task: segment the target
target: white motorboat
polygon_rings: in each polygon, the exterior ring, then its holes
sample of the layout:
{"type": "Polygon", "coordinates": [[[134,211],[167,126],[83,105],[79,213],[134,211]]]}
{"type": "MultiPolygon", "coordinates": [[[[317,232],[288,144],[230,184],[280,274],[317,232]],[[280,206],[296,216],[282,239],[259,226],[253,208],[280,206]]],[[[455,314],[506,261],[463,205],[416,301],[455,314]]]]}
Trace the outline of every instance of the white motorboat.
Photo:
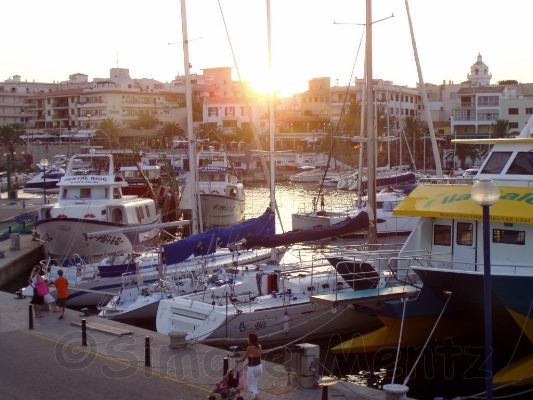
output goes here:
{"type": "Polygon", "coordinates": [[[58,184],[61,178],[65,174],[65,170],[54,166],[38,172],[35,176],[28,180],[26,182],[23,187],[23,193],[41,193],[45,192],[50,194],[55,193],[59,193],[59,188],[58,184]]]}
{"type": "Polygon", "coordinates": [[[183,212],[185,219],[191,219],[191,212],[192,200],[198,193],[200,198],[202,222],[205,228],[210,228],[216,226],[229,226],[242,221],[244,217],[245,201],[244,187],[231,168],[225,153],[215,152],[201,152],[198,158],[198,180],[195,185],[193,179],[187,178],[182,194],[179,207],[183,212]]]}
{"type": "MultiPolygon", "coordinates": [[[[416,225],[418,217],[394,215],[393,211],[407,195],[406,191],[397,189],[385,189],[376,194],[376,208],[377,232],[380,234],[401,233],[410,232],[416,225]]],[[[357,207],[357,202],[351,206],[317,210],[316,204],[312,210],[308,211],[303,210],[292,214],[292,230],[301,230],[321,225],[328,226],[335,224],[348,218],[356,216],[362,210],[366,210],[367,196],[362,196],[361,207],[357,207]]]]}
{"type": "Polygon", "coordinates": [[[328,263],[318,262],[306,266],[282,265],[266,265],[253,269],[239,269],[240,280],[209,288],[204,291],[159,301],[156,324],[158,333],[168,334],[174,331],[186,332],[186,341],[194,342],[199,341],[215,345],[227,346],[233,344],[245,344],[248,333],[256,332],[264,345],[289,342],[298,339],[305,339],[350,331],[355,332],[377,325],[375,318],[360,314],[351,307],[322,307],[310,302],[310,296],[314,294],[333,293],[352,290],[328,263]]]}
{"type": "Polygon", "coordinates": [[[60,192],[57,204],[46,204],[39,209],[38,220],[35,224],[36,230],[40,238],[46,245],[46,251],[51,257],[62,260],[77,254],[96,262],[106,254],[118,254],[129,253],[152,247],[159,235],[159,229],[152,227],[160,221],[160,215],[157,211],[155,201],[151,199],[134,196],[123,196],[122,187],[128,183],[115,175],[115,168],[112,155],[106,154],[92,154],[75,154],[69,161],[65,174],[58,183],[60,192]],[[83,169],[76,168],[81,161],[91,166],[83,169]],[[99,235],[88,235],[97,231],[99,235]]]}

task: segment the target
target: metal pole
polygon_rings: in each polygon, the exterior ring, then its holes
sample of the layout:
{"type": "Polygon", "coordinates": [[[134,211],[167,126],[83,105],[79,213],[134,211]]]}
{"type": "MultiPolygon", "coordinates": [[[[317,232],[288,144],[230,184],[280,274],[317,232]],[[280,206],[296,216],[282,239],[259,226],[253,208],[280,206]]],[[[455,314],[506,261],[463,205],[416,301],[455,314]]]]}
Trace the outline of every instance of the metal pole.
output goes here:
{"type": "Polygon", "coordinates": [[[33,318],[33,308],[31,304],[29,306],[29,329],[32,330],[34,329],[33,318]]]}
{"type": "Polygon", "coordinates": [[[151,365],[150,346],[150,338],[149,336],[145,336],[145,365],[146,367],[150,367],[151,365]]]}
{"type": "Polygon", "coordinates": [[[322,386],[322,400],[328,400],[328,386],[322,386]]]}
{"type": "Polygon", "coordinates": [[[489,207],[491,206],[483,205],[483,243],[484,265],[484,296],[485,340],[486,373],[486,400],[493,400],[493,390],[492,375],[493,371],[492,354],[492,308],[491,285],[490,235],[490,218],[489,207]]]}
{"type": "Polygon", "coordinates": [[[46,205],[46,166],[43,166],[43,189],[44,205],[46,205]]]}
{"type": "Polygon", "coordinates": [[[86,323],[86,319],[82,319],[82,346],[87,346],[87,336],[86,323]]]}
{"type": "Polygon", "coordinates": [[[11,192],[11,156],[9,152],[7,154],[7,187],[8,199],[10,198],[11,192]]]}

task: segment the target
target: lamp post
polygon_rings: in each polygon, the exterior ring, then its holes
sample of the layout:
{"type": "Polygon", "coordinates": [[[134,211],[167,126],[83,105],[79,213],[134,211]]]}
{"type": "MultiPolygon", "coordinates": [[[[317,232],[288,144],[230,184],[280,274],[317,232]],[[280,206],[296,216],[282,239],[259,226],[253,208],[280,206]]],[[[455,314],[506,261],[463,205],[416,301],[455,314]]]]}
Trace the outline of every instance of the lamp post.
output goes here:
{"type": "Polygon", "coordinates": [[[500,191],[498,186],[492,179],[480,179],[472,186],[471,193],[471,197],[474,202],[482,207],[483,211],[483,248],[484,270],[484,319],[485,341],[486,375],[486,400],[493,400],[493,393],[492,374],[493,370],[492,361],[492,309],[491,286],[490,234],[490,220],[489,207],[497,202],[500,195],[500,191]]]}
{"type": "Polygon", "coordinates": [[[47,204],[46,195],[46,168],[49,164],[49,163],[48,159],[44,158],[40,160],[40,165],[42,166],[43,170],[43,198],[45,206],[47,204]]]}

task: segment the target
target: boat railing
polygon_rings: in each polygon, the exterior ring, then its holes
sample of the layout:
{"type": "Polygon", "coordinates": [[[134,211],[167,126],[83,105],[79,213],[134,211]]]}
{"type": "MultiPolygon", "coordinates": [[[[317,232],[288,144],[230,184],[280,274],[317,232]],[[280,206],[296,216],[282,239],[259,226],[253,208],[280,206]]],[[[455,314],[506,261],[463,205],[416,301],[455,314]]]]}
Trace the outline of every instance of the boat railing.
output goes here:
{"type": "MultiPolygon", "coordinates": [[[[435,177],[423,177],[418,180],[420,184],[430,185],[437,184],[446,184],[471,185],[477,181],[478,179],[485,178],[484,174],[472,177],[443,177],[439,178],[435,177]]],[[[533,187],[533,180],[526,177],[521,178],[517,178],[509,176],[505,176],[497,175],[498,176],[492,175],[485,176],[495,181],[497,184],[505,186],[505,185],[523,187],[533,187]]]]}

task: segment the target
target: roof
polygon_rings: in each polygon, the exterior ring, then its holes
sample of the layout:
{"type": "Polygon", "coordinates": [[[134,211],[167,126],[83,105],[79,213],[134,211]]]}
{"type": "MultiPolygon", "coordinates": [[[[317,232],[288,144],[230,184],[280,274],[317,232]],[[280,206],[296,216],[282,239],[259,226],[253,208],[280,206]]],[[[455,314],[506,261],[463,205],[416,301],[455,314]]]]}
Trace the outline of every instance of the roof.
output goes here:
{"type": "Polygon", "coordinates": [[[462,88],[456,93],[460,95],[463,94],[468,94],[489,93],[501,93],[505,90],[505,86],[496,85],[492,85],[490,86],[486,86],[472,87],[462,88]]]}

